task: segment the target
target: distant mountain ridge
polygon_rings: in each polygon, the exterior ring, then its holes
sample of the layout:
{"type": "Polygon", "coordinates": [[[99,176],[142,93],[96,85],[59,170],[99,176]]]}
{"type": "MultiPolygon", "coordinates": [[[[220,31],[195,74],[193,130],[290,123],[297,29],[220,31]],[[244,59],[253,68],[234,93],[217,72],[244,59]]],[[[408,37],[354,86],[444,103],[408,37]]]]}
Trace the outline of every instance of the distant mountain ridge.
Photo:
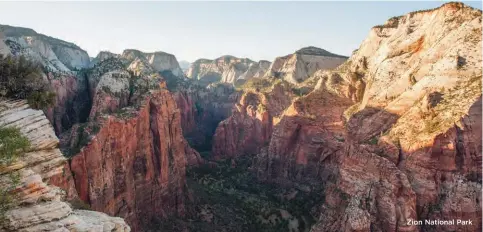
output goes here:
{"type": "Polygon", "coordinates": [[[264,61],[256,62],[248,58],[239,58],[232,55],[224,55],[213,60],[202,58],[197,60],[191,64],[189,69],[186,72],[186,77],[200,81],[200,83],[208,85],[208,84],[216,82],[229,83],[234,84],[241,76],[245,80],[255,77],[263,77],[262,73],[264,73],[268,70],[269,64],[264,61]]]}
{"type": "Polygon", "coordinates": [[[310,55],[323,56],[332,57],[345,58],[345,59],[349,58],[349,57],[332,53],[326,50],[316,47],[312,46],[308,46],[300,49],[295,52],[297,54],[310,55]]]}
{"type": "Polygon", "coordinates": [[[188,70],[191,64],[190,62],[183,60],[182,60],[178,62],[180,67],[182,70],[184,72],[188,70]]]}
{"type": "Polygon", "coordinates": [[[343,56],[332,53],[320,48],[309,46],[298,50],[291,54],[281,57],[277,57],[271,65],[265,76],[274,76],[285,80],[294,84],[299,83],[307,79],[317,71],[322,70],[330,70],[337,67],[348,59],[348,57],[343,56]]]}
{"type": "Polygon", "coordinates": [[[78,46],[72,43],[68,42],[38,33],[31,29],[19,27],[15,27],[6,25],[0,25],[0,54],[5,55],[9,54],[18,55],[23,55],[31,58],[41,63],[48,70],[59,72],[67,72],[87,67],[90,63],[90,59],[86,51],[82,49],[78,46]]]}

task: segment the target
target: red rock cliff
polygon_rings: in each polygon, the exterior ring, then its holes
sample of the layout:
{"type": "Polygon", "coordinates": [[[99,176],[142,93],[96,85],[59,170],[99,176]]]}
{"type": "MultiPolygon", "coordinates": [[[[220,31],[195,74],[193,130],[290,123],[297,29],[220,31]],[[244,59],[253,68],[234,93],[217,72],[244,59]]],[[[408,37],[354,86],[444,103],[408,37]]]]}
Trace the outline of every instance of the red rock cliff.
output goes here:
{"type": "Polygon", "coordinates": [[[83,148],[79,154],[72,158],[71,165],[77,191],[81,199],[90,204],[93,210],[99,211],[124,218],[135,231],[139,231],[145,223],[156,217],[164,217],[173,213],[181,216],[184,212],[186,154],[191,153],[197,153],[191,149],[183,138],[180,121],[180,114],[170,93],[166,90],[160,90],[147,97],[138,111],[129,118],[122,119],[111,116],[106,117],[99,131],[87,146],[83,148]]]}
{"type": "Polygon", "coordinates": [[[291,91],[288,83],[277,80],[275,84],[267,90],[246,90],[239,101],[233,109],[230,117],[219,123],[214,135],[212,150],[214,157],[218,159],[222,158],[235,157],[246,154],[250,155],[258,153],[262,147],[267,146],[270,140],[272,134],[274,123],[278,123],[278,116],[282,115],[283,110],[289,106],[291,101],[295,96],[291,91]]]}
{"type": "Polygon", "coordinates": [[[478,231],[482,230],[481,215],[481,70],[481,12],[459,3],[448,3],[437,9],[413,13],[391,19],[383,25],[374,27],[367,38],[347,62],[334,71],[319,73],[317,86],[313,92],[295,101],[282,117],[280,123],[274,127],[269,146],[257,156],[257,171],[260,178],[275,181],[320,180],[325,186],[325,199],[319,219],[311,231],[478,231]],[[472,226],[416,226],[406,224],[409,219],[417,220],[434,219],[451,219],[472,220],[472,226]]]}
{"type": "Polygon", "coordinates": [[[205,88],[203,88],[185,83],[184,87],[180,85],[177,89],[173,90],[177,105],[180,110],[181,116],[182,117],[181,124],[183,129],[183,133],[192,146],[201,151],[211,150],[212,137],[219,122],[227,118],[231,115],[231,110],[233,106],[239,99],[239,94],[231,85],[223,84],[213,84],[205,88]]]}

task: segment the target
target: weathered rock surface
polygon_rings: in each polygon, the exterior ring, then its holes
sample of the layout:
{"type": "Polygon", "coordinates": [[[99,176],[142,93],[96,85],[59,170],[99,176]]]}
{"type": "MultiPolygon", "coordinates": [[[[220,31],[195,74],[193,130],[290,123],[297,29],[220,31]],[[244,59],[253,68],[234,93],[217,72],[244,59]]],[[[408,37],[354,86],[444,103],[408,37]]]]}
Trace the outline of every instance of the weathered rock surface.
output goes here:
{"type": "Polygon", "coordinates": [[[90,62],[87,52],[83,50],[76,45],[71,43],[40,34],[31,29],[4,25],[0,25],[0,54],[18,56],[24,56],[32,61],[37,62],[42,66],[45,78],[56,93],[56,103],[53,107],[45,111],[46,115],[52,123],[57,134],[59,134],[69,128],[75,123],[85,120],[86,116],[82,113],[89,110],[85,108],[85,102],[89,101],[88,96],[85,95],[85,87],[81,76],[76,71],[88,67],[90,62]]]}
{"type": "Polygon", "coordinates": [[[312,232],[337,230],[348,231],[477,231],[481,230],[481,126],[481,11],[466,6],[460,3],[448,3],[436,9],[411,13],[407,15],[390,19],[386,24],[374,27],[367,38],[348,61],[333,71],[318,71],[310,78],[318,80],[311,93],[298,99],[286,110],[279,123],[274,127],[269,146],[257,156],[259,178],[281,181],[286,180],[321,180],[326,183],[325,198],[319,220],[313,228],[312,232]],[[428,219],[451,219],[472,220],[472,226],[407,226],[407,219],[421,220],[428,219]]]}
{"type": "MultiPolygon", "coordinates": [[[[105,59],[97,63],[85,73],[86,86],[93,101],[87,123],[76,124],[62,135],[61,141],[64,154],[72,156],[70,164],[76,189],[80,198],[94,210],[124,218],[134,231],[141,231],[155,219],[176,215],[182,215],[184,211],[185,185],[185,167],[187,163],[195,165],[202,162],[199,154],[189,146],[183,136],[181,125],[181,115],[171,94],[166,88],[166,82],[147,59],[137,56],[131,60],[123,57],[118,57],[107,54],[105,59]]],[[[144,54],[133,51],[132,56],[144,54]]],[[[170,72],[170,77],[179,78],[170,72]]]]}
{"type": "Polygon", "coordinates": [[[181,124],[183,129],[183,133],[191,146],[199,151],[207,151],[211,150],[212,137],[219,122],[229,117],[234,105],[238,100],[240,94],[236,91],[232,85],[223,83],[216,83],[203,87],[189,81],[180,84],[175,88],[170,90],[173,94],[181,114],[181,124]]]}
{"type": "Polygon", "coordinates": [[[87,67],[90,61],[87,52],[86,52],[74,44],[40,34],[31,29],[18,27],[14,27],[6,25],[0,25],[0,32],[4,36],[0,38],[2,41],[0,49],[4,55],[8,54],[19,55],[24,55],[39,62],[50,71],[64,72],[68,72],[74,69],[79,69],[87,67]]]}
{"type": "Polygon", "coordinates": [[[124,118],[116,116],[103,116],[103,121],[99,131],[81,151],[72,158],[71,165],[77,191],[81,199],[88,203],[94,210],[117,216],[123,217],[135,231],[141,230],[143,225],[148,225],[155,217],[164,217],[174,214],[182,215],[184,211],[185,185],[185,169],[187,158],[199,156],[196,152],[189,147],[183,136],[180,121],[181,117],[174,100],[169,91],[164,88],[147,96],[140,108],[124,118]]]}
{"type": "Polygon", "coordinates": [[[163,52],[146,53],[133,49],[127,49],[123,51],[121,57],[123,58],[132,61],[136,59],[142,60],[146,62],[157,72],[166,71],[170,71],[176,76],[180,77],[184,76],[183,72],[181,69],[175,56],[171,54],[163,52]]]}
{"type": "Polygon", "coordinates": [[[267,68],[267,61],[255,62],[246,58],[239,58],[227,55],[218,58],[214,60],[200,59],[192,63],[186,74],[188,78],[194,79],[205,85],[215,82],[234,83],[240,78],[247,80],[253,77],[263,76],[259,74],[266,72],[267,68]]]}
{"type": "Polygon", "coordinates": [[[262,147],[266,146],[270,141],[274,124],[278,123],[278,119],[284,110],[290,105],[291,101],[295,96],[292,92],[289,84],[276,79],[275,84],[267,90],[245,90],[239,101],[232,110],[232,115],[224,121],[220,122],[215,132],[212,149],[214,157],[218,159],[223,158],[235,157],[246,154],[250,155],[258,153],[262,147]]]}
{"type": "Polygon", "coordinates": [[[241,75],[236,79],[235,84],[239,85],[253,78],[263,78],[268,69],[270,68],[271,62],[264,60],[262,60],[256,63],[251,63],[246,71],[246,72],[241,75]]]}
{"type": "MultiPolygon", "coordinates": [[[[49,122],[42,111],[31,109],[24,101],[0,101],[0,127],[14,127],[19,128],[22,134],[27,137],[31,144],[30,152],[24,154],[11,164],[7,166],[0,167],[0,181],[2,188],[13,185],[12,189],[9,194],[15,195],[12,208],[5,213],[5,220],[0,226],[0,230],[5,231],[100,231],[130,231],[130,227],[120,218],[110,217],[102,213],[73,209],[69,203],[65,202],[66,192],[55,185],[58,179],[65,180],[62,187],[72,190],[74,188],[67,160],[58,149],[58,140],[49,122]],[[12,176],[18,176],[18,182],[13,182],[12,176]]],[[[75,191],[67,194],[72,198],[76,196],[75,191]]]]}
{"type": "Polygon", "coordinates": [[[112,58],[120,58],[121,56],[120,54],[116,54],[108,51],[101,51],[97,56],[92,59],[90,63],[90,67],[92,67],[99,63],[100,63],[105,60],[112,58]]]}
{"type": "Polygon", "coordinates": [[[265,75],[266,76],[274,76],[278,78],[282,78],[289,82],[294,84],[299,83],[310,77],[318,70],[329,70],[335,68],[347,60],[347,57],[336,55],[319,48],[313,47],[307,47],[299,50],[292,54],[285,56],[276,58],[269,68],[265,75]]]}

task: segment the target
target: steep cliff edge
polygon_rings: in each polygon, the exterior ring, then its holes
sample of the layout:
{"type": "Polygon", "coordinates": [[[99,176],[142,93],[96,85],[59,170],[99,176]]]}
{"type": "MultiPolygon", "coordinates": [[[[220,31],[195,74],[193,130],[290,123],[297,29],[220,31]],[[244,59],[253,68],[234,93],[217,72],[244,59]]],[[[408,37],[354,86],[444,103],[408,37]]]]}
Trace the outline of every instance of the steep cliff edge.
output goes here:
{"type": "MultiPolygon", "coordinates": [[[[67,160],[58,149],[58,140],[49,122],[42,111],[31,109],[24,101],[0,101],[0,127],[14,127],[19,129],[22,135],[28,138],[31,146],[28,152],[22,155],[12,163],[6,166],[0,166],[0,182],[3,190],[11,186],[11,191],[5,193],[12,195],[12,204],[2,217],[2,221],[0,225],[0,231],[51,231],[55,230],[72,231],[130,231],[130,227],[120,218],[110,217],[105,214],[92,211],[73,209],[72,205],[65,201],[66,193],[54,184],[58,184],[59,180],[65,181],[64,186],[73,190],[73,184],[67,160]]],[[[2,211],[5,203],[6,196],[2,194],[2,211]]],[[[75,193],[67,193],[75,196],[75,193]]]]}
{"type": "Polygon", "coordinates": [[[99,131],[81,151],[72,158],[71,167],[79,196],[95,210],[122,217],[130,224],[134,231],[138,231],[157,217],[165,217],[174,213],[182,215],[184,211],[185,187],[185,178],[186,154],[193,152],[184,139],[180,125],[180,114],[170,93],[166,90],[161,90],[148,96],[138,110],[134,112],[132,116],[124,119],[113,116],[106,116],[99,131]]]}
{"type": "Polygon", "coordinates": [[[41,63],[48,71],[67,72],[77,69],[88,67],[90,60],[86,51],[83,50],[75,44],[57,39],[38,33],[31,29],[18,27],[14,27],[6,25],[0,25],[0,38],[2,41],[0,48],[1,54],[5,55],[9,54],[18,55],[24,55],[32,58],[41,63]]]}
{"type": "Polygon", "coordinates": [[[182,119],[181,123],[184,135],[189,142],[191,146],[201,152],[210,151],[212,146],[212,138],[219,123],[230,116],[234,105],[238,100],[240,96],[239,92],[234,89],[232,85],[221,83],[213,84],[206,87],[197,86],[196,84],[187,84],[179,87],[172,91],[176,100],[177,106],[180,110],[182,119]]]}
{"type": "Polygon", "coordinates": [[[72,158],[70,164],[76,189],[80,198],[94,210],[124,218],[134,231],[142,231],[155,220],[174,215],[184,215],[184,199],[188,196],[185,187],[185,167],[187,163],[195,165],[202,161],[198,153],[190,147],[184,138],[181,127],[181,114],[172,95],[166,88],[166,82],[158,72],[148,63],[136,58],[131,62],[123,58],[109,57],[97,64],[86,72],[92,103],[88,122],[75,125],[68,131],[62,135],[61,142],[63,151],[72,158]]]}
{"type": "Polygon", "coordinates": [[[69,128],[74,124],[80,122],[84,122],[86,117],[83,113],[89,110],[85,103],[89,101],[89,96],[85,94],[85,87],[83,77],[76,71],[88,67],[90,60],[86,51],[83,50],[74,44],[44,35],[38,33],[31,29],[4,25],[0,25],[0,54],[4,55],[23,56],[41,65],[44,77],[56,92],[56,102],[54,107],[46,110],[45,113],[54,126],[54,129],[58,135],[69,128]]]}
{"type": "MultiPolygon", "coordinates": [[[[320,193],[324,198],[318,221],[310,231],[419,231],[481,230],[481,161],[481,11],[458,3],[447,3],[436,9],[415,12],[388,20],[385,24],[371,29],[368,37],[347,61],[333,71],[325,71],[315,67],[308,80],[298,85],[307,85],[314,91],[295,99],[283,113],[278,124],[273,127],[268,146],[261,147],[255,161],[256,171],[259,179],[280,183],[316,181],[324,183],[324,190],[320,193]],[[409,220],[437,219],[451,219],[472,220],[472,226],[420,226],[408,224],[409,220]]],[[[240,127],[237,131],[252,128],[245,119],[233,124],[240,127]]],[[[221,133],[214,140],[225,140],[228,133],[221,133]]],[[[255,130],[250,136],[266,138],[255,130]]],[[[272,66],[281,66],[282,61],[275,61],[272,66]]],[[[226,125],[221,123],[218,130],[223,131],[226,125]]],[[[292,61],[290,70],[297,68],[292,61]]]]}
{"type": "Polygon", "coordinates": [[[214,134],[214,139],[212,149],[213,156],[217,159],[226,158],[234,158],[240,155],[250,155],[257,154],[262,147],[266,146],[269,142],[273,131],[273,127],[277,124],[282,113],[290,104],[292,99],[296,97],[290,84],[282,80],[273,78],[274,79],[266,79],[250,80],[243,85],[242,92],[239,102],[233,107],[231,116],[219,123],[214,134]]]}

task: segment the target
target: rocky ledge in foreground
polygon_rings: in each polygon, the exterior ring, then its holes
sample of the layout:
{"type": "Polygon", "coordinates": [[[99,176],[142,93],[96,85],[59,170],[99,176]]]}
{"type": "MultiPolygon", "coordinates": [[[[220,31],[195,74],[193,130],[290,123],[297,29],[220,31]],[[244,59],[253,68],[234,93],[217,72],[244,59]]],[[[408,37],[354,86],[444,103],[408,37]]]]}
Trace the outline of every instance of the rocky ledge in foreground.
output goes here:
{"type": "MultiPolygon", "coordinates": [[[[90,231],[103,232],[108,231],[129,232],[130,228],[122,218],[111,217],[103,213],[86,210],[74,209],[72,204],[66,201],[66,195],[70,195],[74,200],[75,192],[67,193],[53,184],[58,184],[73,190],[73,185],[67,161],[58,149],[58,140],[51,125],[42,111],[32,109],[23,101],[0,101],[0,127],[15,127],[20,129],[21,134],[27,138],[31,145],[29,152],[22,155],[15,161],[9,165],[0,167],[0,185],[4,188],[11,185],[11,190],[5,193],[13,199],[10,208],[2,215],[4,219],[0,225],[0,231],[29,231],[33,232],[42,231],[90,231]]],[[[2,196],[3,200],[8,196],[2,196]]]]}

